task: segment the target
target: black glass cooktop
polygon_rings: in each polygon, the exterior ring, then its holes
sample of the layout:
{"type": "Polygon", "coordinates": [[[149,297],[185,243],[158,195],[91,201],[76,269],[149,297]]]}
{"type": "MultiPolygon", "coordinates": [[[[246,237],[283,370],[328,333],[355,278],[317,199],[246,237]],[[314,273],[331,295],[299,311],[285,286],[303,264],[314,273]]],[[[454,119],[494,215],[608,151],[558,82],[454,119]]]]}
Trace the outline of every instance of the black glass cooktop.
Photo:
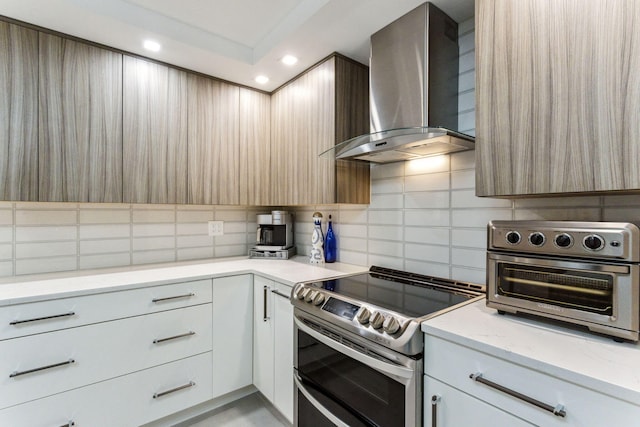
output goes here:
{"type": "Polygon", "coordinates": [[[336,279],[314,282],[312,286],[325,289],[332,292],[352,298],[361,302],[371,304],[411,317],[422,317],[476,297],[485,293],[484,285],[480,285],[406,272],[373,266],[368,273],[336,279]]]}

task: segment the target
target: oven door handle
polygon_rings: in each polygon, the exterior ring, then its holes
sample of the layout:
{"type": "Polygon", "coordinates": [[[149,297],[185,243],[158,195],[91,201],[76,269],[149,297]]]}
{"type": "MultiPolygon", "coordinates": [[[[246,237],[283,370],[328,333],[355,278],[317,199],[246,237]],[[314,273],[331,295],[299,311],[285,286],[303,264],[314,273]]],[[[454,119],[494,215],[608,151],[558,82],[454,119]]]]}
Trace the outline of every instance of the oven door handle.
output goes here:
{"type": "Polygon", "coordinates": [[[388,376],[403,379],[408,381],[414,378],[415,374],[415,370],[406,367],[384,362],[361,353],[353,349],[319,333],[307,326],[294,315],[294,322],[299,329],[311,336],[315,339],[337,351],[350,357],[388,376]]]}
{"type": "Polygon", "coordinates": [[[312,405],[325,417],[338,427],[349,427],[349,425],[345,423],[340,419],[333,414],[316,399],[311,394],[305,387],[300,380],[297,375],[294,375],[294,381],[297,388],[312,405]]]}

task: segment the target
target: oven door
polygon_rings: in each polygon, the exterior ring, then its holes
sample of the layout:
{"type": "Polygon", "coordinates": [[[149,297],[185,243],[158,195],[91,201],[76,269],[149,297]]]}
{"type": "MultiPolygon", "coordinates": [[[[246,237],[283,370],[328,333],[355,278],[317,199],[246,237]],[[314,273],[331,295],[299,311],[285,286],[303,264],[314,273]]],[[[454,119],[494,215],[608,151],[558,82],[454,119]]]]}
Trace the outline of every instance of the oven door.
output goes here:
{"type": "Polygon", "coordinates": [[[611,264],[572,260],[514,256],[501,254],[488,253],[488,279],[487,300],[489,306],[511,312],[521,311],[586,325],[591,329],[611,334],[618,328],[622,338],[634,339],[621,330],[634,331],[637,335],[639,320],[639,266],[634,264],[611,264]]]}
{"type": "Polygon", "coordinates": [[[421,418],[421,389],[422,365],[419,360],[412,359],[350,334],[296,309],[295,314],[295,333],[294,338],[296,351],[294,360],[295,402],[295,425],[300,427],[343,426],[414,426],[421,418]]]}

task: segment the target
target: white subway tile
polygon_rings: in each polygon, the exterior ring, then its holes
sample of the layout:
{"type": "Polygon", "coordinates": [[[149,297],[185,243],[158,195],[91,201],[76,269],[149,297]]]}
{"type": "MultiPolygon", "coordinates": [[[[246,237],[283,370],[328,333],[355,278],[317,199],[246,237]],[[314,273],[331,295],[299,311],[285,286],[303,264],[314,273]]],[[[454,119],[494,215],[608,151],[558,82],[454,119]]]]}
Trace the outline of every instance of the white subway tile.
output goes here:
{"type": "Polygon", "coordinates": [[[371,181],[371,194],[397,193],[401,193],[403,191],[403,187],[404,181],[402,177],[395,178],[374,180],[371,181]]]}
{"type": "Polygon", "coordinates": [[[475,192],[475,170],[466,170],[460,171],[452,172],[451,177],[451,189],[474,189],[475,192]]]}
{"type": "Polygon", "coordinates": [[[449,233],[449,228],[418,227],[405,227],[404,232],[404,239],[406,242],[421,243],[432,243],[440,245],[449,245],[450,240],[449,233]]]}
{"type": "Polygon", "coordinates": [[[469,112],[460,113],[458,116],[458,126],[461,132],[474,136],[475,132],[475,111],[467,111],[469,112]]]}
{"type": "Polygon", "coordinates": [[[80,224],[127,224],[131,222],[131,214],[129,210],[119,209],[121,210],[109,209],[111,210],[103,209],[92,209],[88,210],[80,210],[80,224]]]}
{"type": "Polygon", "coordinates": [[[405,258],[410,259],[426,262],[437,263],[449,263],[450,258],[449,255],[449,247],[446,246],[415,244],[411,243],[412,244],[405,244],[405,258]]]}
{"type": "Polygon", "coordinates": [[[28,210],[16,209],[15,216],[16,225],[71,225],[77,223],[77,212],[75,209],[67,210],[28,210]]]}
{"type": "Polygon", "coordinates": [[[80,270],[114,267],[127,266],[131,264],[131,256],[129,252],[124,253],[112,253],[108,254],[86,255],[80,256],[80,270]]]}
{"type": "Polygon", "coordinates": [[[404,258],[395,258],[387,256],[370,254],[368,258],[370,265],[374,265],[399,270],[404,270],[404,258]]]}
{"type": "Polygon", "coordinates": [[[77,237],[77,226],[25,226],[23,227],[16,227],[16,242],[54,241],[62,241],[75,240],[77,237]]]}
{"type": "Polygon", "coordinates": [[[452,210],[452,223],[453,227],[486,227],[490,220],[508,220],[512,219],[512,209],[483,209],[477,208],[475,209],[456,209],[452,210]]]}
{"type": "Polygon", "coordinates": [[[346,251],[341,251],[339,250],[337,255],[338,257],[338,261],[349,264],[361,266],[369,266],[368,258],[367,254],[362,252],[346,251]]]}
{"type": "Polygon", "coordinates": [[[487,238],[487,232],[485,228],[476,230],[472,229],[452,229],[452,246],[464,247],[481,248],[481,249],[486,248],[487,238]]]}
{"type": "Polygon", "coordinates": [[[199,259],[204,259],[213,258],[214,254],[214,250],[213,245],[209,247],[205,247],[185,248],[178,249],[177,253],[177,257],[178,261],[194,260],[199,259]]]}
{"type": "Polygon", "coordinates": [[[133,237],[158,236],[171,236],[175,234],[175,223],[169,224],[133,224],[133,237]]]}
{"type": "MultiPolygon", "coordinates": [[[[223,227],[224,225],[224,232],[225,234],[230,233],[247,233],[247,224],[244,222],[239,222],[225,221],[223,227]]],[[[252,231],[253,232],[255,231],[255,227],[252,231]]]]}
{"type": "Polygon", "coordinates": [[[13,227],[0,227],[0,242],[5,242],[12,243],[13,241],[13,227]]]}
{"type": "Polygon", "coordinates": [[[507,199],[503,199],[483,197],[476,197],[475,190],[459,190],[451,192],[452,200],[452,208],[512,208],[512,201],[507,199]]]}
{"type": "Polygon", "coordinates": [[[451,154],[451,170],[456,171],[470,169],[475,169],[475,150],[469,150],[465,151],[451,154]]]}
{"type": "Polygon", "coordinates": [[[14,205],[13,206],[13,202],[9,201],[0,201],[0,209],[7,209],[12,210],[14,205]]]}
{"type": "Polygon", "coordinates": [[[459,95],[458,111],[461,112],[473,111],[475,108],[475,90],[470,90],[466,92],[459,95]]]}
{"type": "Polygon", "coordinates": [[[405,260],[406,271],[435,277],[444,278],[449,278],[449,264],[444,264],[434,263],[422,261],[412,260],[405,260]]]}
{"type": "Polygon", "coordinates": [[[450,187],[450,175],[447,171],[443,173],[437,173],[421,175],[409,176],[405,177],[405,192],[420,191],[429,191],[448,190],[450,187]]]}
{"type": "Polygon", "coordinates": [[[221,245],[242,245],[246,244],[246,234],[242,233],[227,234],[225,233],[224,235],[215,237],[214,240],[216,246],[221,245]]]}
{"type": "Polygon", "coordinates": [[[428,209],[424,210],[408,210],[404,212],[405,218],[404,222],[405,226],[415,226],[438,227],[445,227],[450,225],[450,211],[443,209],[428,209]]]}
{"type": "Polygon", "coordinates": [[[459,83],[458,91],[463,92],[468,90],[475,89],[475,70],[469,70],[459,75],[459,80],[458,85],[459,83]]]}
{"type": "MultiPolygon", "coordinates": [[[[367,226],[363,225],[343,224],[341,227],[341,234],[346,237],[355,237],[366,238],[368,234],[367,233],[367,226]]],[[[309,234],[309,241],[311,238],[311,234],[309,234]]]]}
{"type": "Polygon", "coordinates": [[[33,258],[39,258],[48,257],[53,255],[58,256],[62,256],[77,255],[77,241],[64,241],[60,242],[27,243],[16,243],[16,259],[33,258]]]}
{"type": "Polygon", "coordinates": [[[354,210],[347,210],[341,209],[339,222],[343,224],[366,224],[368,216],[368,211],[365,207],[364,209],[354,210]]]}
{"type": "Polygon", "coordinates": [[[402,206],[402,201],[403,197],[402,194],[384,194],[382,195],[371,195],[371,202],[370,209],[383,209],[387,208],[391,206],[402,206]]]}
{"type": "Polygon", "coordinates": [[[210,247],[213,249],[214,238],[204,235],[194,235],[190,236],[177,236],[177,247],[180,249],[184,248],[205,247],[210,247]]]}
{"type": "Polygon", "coordinates": [[[4,262],[0,262],[0,277],[6,277],[13,276],[13,262],[11,261],[2,261],[4,262]]]}
{"type": "Polygon", "coordinates": [[[640,222],[640,206],[636,207],[625,207],[607,208],[603,209],[603,221],[628,222],[640,222]]]}
{"type": "Polygon", "coordinates": [[[450,155],[435,155],[437,156],[432,156],[408,161],[404,162],[405,166],[405,176],[422,175],[432,174],[450,171],[450,155]]]}
{"type": "Polygon", "coordinates": [[[17,202],[15,205],[16,210],[58,210],[56,209],[65,210],[72,210],[77,209],[79,205],[76,203],[54,202],[17,202]]]}
{"type": "Polygon", "coordinates": [[[99,239],[122,238],[126,238],[130,237],[131,231],[131,226],[128,224],[103,224],[99,225],[80,225],[80,239],[99,239]]]}
{"type": "Polygon", "coordinates": [[[486,284],[486,274],[485,270],[481,269],[474,269],[454,266],[452,269],[452,279],[460,281],[468,282],[482,285],[486,284]]]}
{"type": "Polygon", "coordinates": [[[208,211],[200,210],[195,210],[191,211],[178,209],[177,214],[177,223],[189,223],[206,222],[214,219],[214,214],[213,210],[208,211]]]}
{"type": "Polygon", "coordinates": [[[177,235],[208,235],[208,227],[207,223],[177,223],[177,235]]]}
{"type": "Polygon", "coordinates": [[[486,262],[486,250],[480,249],[476,250],[470,249],[452,248],[452,264],[457,266],[477,268],[481,269],[485,268],[486,262]]]}
{"type": "Polygon", "coordinates": [[[162,249],[171,249],[175,248],[175,237],[137,237],[132,240],[133,250],[136,251],[159,250],[162,249]]]}
{"type": "Polygon", "coordinates": [[[247,245],[229,245],[227,246],[216,246],[214,249],[214,256],[217,258],[221,257],[240,256],[244,256],[248,254],[248,249],[247,245]]]}
{"type": "Polygon", "coordinates": [[[464,54],[459,57],[459,73],[463,73],[470,70],[475,69],[475,51],[471,51],[464,54]]]}
{"type": "Polygon", "coordinates": [[[374,240],[369,240],[368,245],[368,250],[369,254],[383,255],[400,258],[404,256],[403,244],[401,242],[397,242],[374,240]]]}
{"type": "Polygon", "coordinates": [[[448,208],[450,201],[450,195],[449,191],[440,191],[438,192],[413,192],[404,194],[404,208],[411,209],[448,208]]]}
{"type": "Polygon", "coordinates": [[[546,197],[522,199],[514,199],[514,204],[516,209],[537,208],[547,208],[570,207],[598,207],[601,203],[601,198],[597,196],[591,196],[587,197],[583,196],[573,196],[575,197],[566,196],[564,197],[546,197]]]}
{"type": "Polygon", "coordinates": [[[623,206],[621,207],[629,206],[633,206],[640,207],[640,196],[636,195],[625,195],[609,196],[603,196],[603,203],[605,207],[614,206],[623,206]]]}
{"type": "Polygon", "coordinates": [[[174,262],[176,259],[176,255],[175,250],[160,250],[156,251],[147,251],[133,252],[133,264],[147,264],[165,262],[174,262]]]}
{"type": "Polygon", "coordinates": [[[13,211],[8,209],[1,209],[0,212],[0,225],[13,225],[13,211]]]}
{"type": "Polygon", "coordinates": [[[174,223],[175,221],[176,214],[174,210],[170,210],[142,209],[135,207],[132,216],[134,224],[145,224],[168,223],[174,223]]]}
{"type": "Polygon", "coordinates": [[[392,240],[399,241],[403,241],[403,227],[397,226],[376,226],[372,225],[368,227],[368,235],[371,243],[371,239],[392,240]]]}
{"type": "Polygon", "coordinates": [[[384,178],[396,177],[400,177],[404,175],[404,166],[402,162],[395,162],[397,163],[379,164],[372,164],[370,168],[370,175],[372,180],[384,178]]]}
{"type": "Polygon", "coordinates": [[[475,34],[472,30],[471,32],[467,32],[458,38],[459,52],[463,53],[467,53],[475,50],[475,34]]]}
{"type": "Polygon", "coordinates": [[[339,237],[337,240],[339,250],[347,250],[363,252],[367,252],[367,239],[356,238],[350,237],[339,237]]]}
{"type": "Polygon", "coordinates": [[[245,210],[221,210],[220,208],[216,208],[215,215],[215,220],[224,221],[243,221],[241,222],[247,221],[247,214],[245,210]]]}
{"type": "Polygon", "coordinates": [[[520,220],[560,220],[583,221],[600,221],[601,212],[600,208],[531,208],[527,209],[515,209],[515,219],[520,220]]]}
{"type": "Polygon", "coordinates": [[[458,26],[458,33],[459,35],[463,35],[469,32],[474,31],[475,25],[475,18],[473,17],[464,21],[459,23],[458,26]]]}
{"type": "Polygon", "coordinates": [[[369,212],[369,224],[376,225],[402,225],[403,219],[403,214],[402,210],[373,210],[369,212]]]}
{"type": "Polygon", "coordinates": [[[88,255],[117,253],[128,252],[131,250],[131,242],[129,238],[124,239],[111,239],[89,240],[80,240],[80,252],[81,256],[88,255]]]}
{"type": "Polygon", "coordinates": [[[127,210],[127,211],[131,210],[132,206],[131,204],[119,203],[78,203],[77,207],[81,210],[127,210]]]}
{"type": "Polygon", "coordinates": [[[133,210],[144,211],[154,210],[169,211],[174,211],[176,207],[176,205],[166,204],[133,204],[131,205],[133,209],[133,210]]]}
{"type": "Polygon", "coordinates": [[[5,260],[9,260],[13,258],[13,245],[11,244],[0,244],[0,259],[5,260]]]}
{"type": "Polygon", "coordinates": [[[38,258],[16,260],[16,275],[21,275],[43,273],[76,270],[77,268],[77,258],[75,255],[70,257],[60,257],[38,258]]]}

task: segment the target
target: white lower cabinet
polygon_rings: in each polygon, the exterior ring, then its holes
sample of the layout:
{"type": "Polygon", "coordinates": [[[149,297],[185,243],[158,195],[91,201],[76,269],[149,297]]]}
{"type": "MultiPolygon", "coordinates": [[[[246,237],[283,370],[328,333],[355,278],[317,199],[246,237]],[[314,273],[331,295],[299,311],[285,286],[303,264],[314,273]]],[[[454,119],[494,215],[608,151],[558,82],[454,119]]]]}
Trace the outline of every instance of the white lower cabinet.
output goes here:
{"type": "Polygon", "coordinates": [[[255,275],[254,280],[254,353],[253,358],[254,384],[261,392],[289,421],[293,421],[293,308],[289,300],[292,287],[255,275]]]}
{"type": "Polygon", "coordinates": [[[210,400],[212,392],[212,353],[208,352],[120,377],[75,389],[5,409],[0,412],[0,425],[5,426],[51,427],[69,425],[99,427],[106,426],[135,427],[166,416],[183,409],[210,400]]]}
{"type": "Polygon", "coordinates": [[[425,334],[425,426],[430,426],[430,400],[433,395],[441,394],[443,421],[438,423],[438,427],[455,427],[463,425],[453,421],[466,415],[454,413],[482,403],[481,410],[473,414],[473,426],[526,425],[520,424],[482,423],[483,419],[492,420],[492,416],[503,417],[505,412],[520,420],[524,420],[536,426],[553,427],[580,427],[625,426],[635,425],[633,420],[640,420],[640,403],[617,399],[599,390],[590,389],[529,367],[513,363],[507,360],[437,337],[425,334]],[[452,389],[457,395],[456,409],[447,403],[452,389]],[[449,390],[438,393],[436,386],[446,386],[449,390]]]}
{"type": "Polygon", "coordinates": [[[219,278],[213,280],[213,395],[217,397],[252,384],[253,342],[253,282],[251,274],[219,278]]]}

